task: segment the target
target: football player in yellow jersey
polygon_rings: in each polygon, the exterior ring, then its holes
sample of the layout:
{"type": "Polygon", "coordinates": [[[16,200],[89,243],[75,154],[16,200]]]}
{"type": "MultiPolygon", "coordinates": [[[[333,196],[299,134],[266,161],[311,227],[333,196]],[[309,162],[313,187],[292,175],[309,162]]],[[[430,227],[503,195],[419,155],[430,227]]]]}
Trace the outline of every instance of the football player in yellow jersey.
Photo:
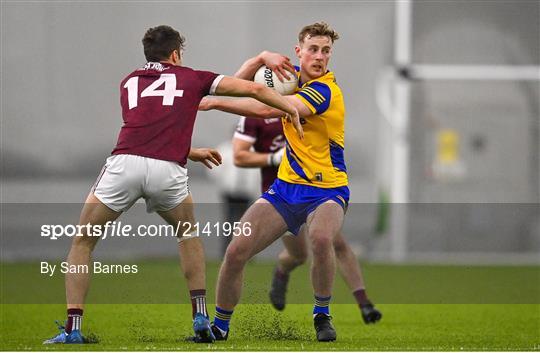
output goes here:
{"type": "MultiPolygon", "coordinates": [[[[232,140],[234,165],[240,168],[260,168],[261,176],[261,192],[268,190],[277,177],[278,169],[284,154],[285,144],[281,119],[277,118],[267,119],[255,119],[247,117],[241,117],[232,140]]],[[[353,295],[361,312],[362,318],[366,324],[375,324],[382,318],[382,314],[373,304],[368,297],[362,271],[357,258],[341,231],[334,238],[333,244],[336,258],[336,263],[340,273],[353,295]]],[[[276,310],[284,310],[286,303],[286,295],[290,274],[293,270],[307,261],[308,253],[308,246],[305,226],[303,227],[297,236],[287,231],[281,238],[285,248],[278,255],[278,263],[274,271],[269,294],[270,301],[276,310]]],[[[280,54],[274,53],[269,53],[266,55],[278,55],[278,60],[280,54]]]]}
{"type": "MultiPolygon", "coordinates": [[[[212,328],[216,339],[227,339],[230,319],[241,295],[244,268],[248,260],[276,240],[287,230],[296,235],[304,225],[313,254],[311,273],[315,304],[313,312],[316,334],[318,341],[332,341],[336,339],[336,333],[331,321],[329,310],[336,264],[333,241],[341,228],[349,197],[346,169],[344,158],[344,130],[345,108],[341,91],[335,81],[333,73],[327,70],[334,42],[339,38],[338,34],[325,23],[321,22],[304,27],[299,34],[299,43],[294,49],[299,62],[299,86],[296,94],[284,97],[296,107],[302,119],[304,138],[297,138],[291,125],[286,119],[282,119],[286,142],[286,154],[280,166],[278,178],[266,193],[246,211],[240,222],[251,229],[251,236],[240,236],[235,238],[228,247],[218,276],[215,320],[212,328]]],[[[250,99],[225,100],[208,98],[201,103],[200,110],[216,109],[240,115],[270,118],[284,116],[283,112],[250,99]]],[[[284,68],[294,71],[286,62],[264,51],[258,56],[247,60],[237,73],[237,77],[252,79],[258,68],[264,64],[278,72],[284,68]]]]}

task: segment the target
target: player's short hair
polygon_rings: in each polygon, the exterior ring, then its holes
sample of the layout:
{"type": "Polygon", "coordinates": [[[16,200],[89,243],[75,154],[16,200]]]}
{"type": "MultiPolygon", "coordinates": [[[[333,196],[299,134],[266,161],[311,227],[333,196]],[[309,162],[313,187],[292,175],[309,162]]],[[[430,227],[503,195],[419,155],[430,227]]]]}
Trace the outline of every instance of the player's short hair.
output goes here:
{"type": "Polygon", "coordinates": [[[160,26],[149,28],[146,32],[142,40],[142,42],[144,49],[144,53],[147,60],[155,62],[168,59],[172,52],[175,50],[181,51],[184,47],[185,38],[177,31],[171,27],[166,25],[160,25],[160,26]]]}
{"type": "Polygon", "coordinates": [[[339,34],[335,31],[326,23],[321,21],[322,22],[317,22],[313,24],[303,27],[299,34],[298,39],[299,39],[299,43],[303,43],[304,39],[308,36],[310,37],[317,36],[327,36],[331,39],[332,43],[338,39],[339,39],[339,34]]]}

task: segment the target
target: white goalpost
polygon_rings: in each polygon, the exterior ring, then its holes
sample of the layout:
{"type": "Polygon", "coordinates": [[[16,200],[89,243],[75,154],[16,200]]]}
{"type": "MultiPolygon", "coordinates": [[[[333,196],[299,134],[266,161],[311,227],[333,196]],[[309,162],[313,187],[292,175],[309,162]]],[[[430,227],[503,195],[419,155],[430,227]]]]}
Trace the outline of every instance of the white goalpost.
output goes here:
{"type": "Polygon", "coordinates": [[[411,101],[411,85],[416,81],[521,81],[540,81],[540,66],[484,65],[456,65],[414,64],[412,58],[412,36],[413,0],[396,0],[395,7],[395,23],[394,66],[384,73],[377,84],[376,91],[377,103],[384,118],[391,131],[391,146],[389,150],[390,166],[388,182],[389,186],[389,195],[391,204],[389,225],[390,247],[390,260],[396,262],[401,262],[408,259],[408,209],[407,205],[410,201],[410,145],[409,136],[411,101]]]}

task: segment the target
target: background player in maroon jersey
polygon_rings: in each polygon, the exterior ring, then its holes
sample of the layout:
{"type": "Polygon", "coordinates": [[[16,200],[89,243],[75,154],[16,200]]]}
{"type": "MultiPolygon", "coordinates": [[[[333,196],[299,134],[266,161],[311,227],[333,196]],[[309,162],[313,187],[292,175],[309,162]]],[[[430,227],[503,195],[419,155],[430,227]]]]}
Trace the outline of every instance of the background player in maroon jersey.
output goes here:
{"type": "MultiPolygon", "coordinates": [[[[141,197],[145,199],[148,212],[156,212],[167,222],[175,227],[184,223],[194,224],[193,203],[187,184],[187,171],[184,167],[188,159],[202,162],[207,166],[220,164],[220,155],[213,149],[191,149],[191,141],[198,105],[203,97],[209,94],[252,97],[289,114],[301,137],[302,131],[297,110],[276,92],[261,85],[247,81],[181,66],[184,38],[170,26],[158,26],[147,31],[142,41],[147,62],[145,66],[134,71],[121,82],[120,90],[123,121],[117,144],[87,198],[81,213],[79,224],[103,225],[113,221],[126,211],[141,197]]],[[[205,301],[205,263],[202,243],[196,236],[194,231],[178,238],[181,264],[192,298],[195,337],[196,341],[210,342],[214,340],[209,324],[205,301]]],[[[89,287],[90,273],[67,273],[65,278],[68,320],[58,335],[43,343],[85,343],[81,330],[84,302],[89,287]]],[[[81,236],[74,237],[67,261],[71,265],[85,265],[89,267],[92,252],[99,237],[89,235],[84,227],[81,236]]],[[[181,228],[178,234],[183,234],[186,229],[181,228]]]]}
{"type": "MultiPolygon", "coordinates": [[[[245,117],[240,117],[233,139],[234,162],[236,166],[246,168],[261,168],[261,185],[263,194],[271,186],[277,176],[278,168],[282,158],[286,142],[283,134],[281,118],[260,119],[245,117]]],[[[354,253],[341,232],[334,239],[334,248],[340,273],[351,290],[361,310],[363,320],[366,324],[375,323],[381,319],[382,315],[368,299],[361,270],[354,253]]],[[[273,277],[270,293],[270,299],[274,307],[278,310],[283,310],[286,302],[285,296],[290,272],[305,262],[308,254],[305,229],[295,236],[287,232],[281,238],[285,247],[279,255],[278,262],[273,277]]]]}

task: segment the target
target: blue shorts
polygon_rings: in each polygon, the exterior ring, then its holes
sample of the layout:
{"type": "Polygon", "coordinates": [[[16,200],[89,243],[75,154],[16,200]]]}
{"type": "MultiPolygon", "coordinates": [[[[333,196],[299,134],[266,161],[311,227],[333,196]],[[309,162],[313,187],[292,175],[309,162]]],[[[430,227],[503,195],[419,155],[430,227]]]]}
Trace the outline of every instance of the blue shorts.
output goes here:
{"type": "Polygon", "coordinates": [[[305,223],[308,216],[313,211],[320,205],[330,200],[333,200],[344,208],[344,211],[348,205],[349,197],[349,190],[347,186],[332,188],[321,188],[307,185],[293,184],[278,179],[277,178],[271,186],[261,197],[270,202],[286,222],[289,231],[297,236],[301,226],[305,223]]]}

